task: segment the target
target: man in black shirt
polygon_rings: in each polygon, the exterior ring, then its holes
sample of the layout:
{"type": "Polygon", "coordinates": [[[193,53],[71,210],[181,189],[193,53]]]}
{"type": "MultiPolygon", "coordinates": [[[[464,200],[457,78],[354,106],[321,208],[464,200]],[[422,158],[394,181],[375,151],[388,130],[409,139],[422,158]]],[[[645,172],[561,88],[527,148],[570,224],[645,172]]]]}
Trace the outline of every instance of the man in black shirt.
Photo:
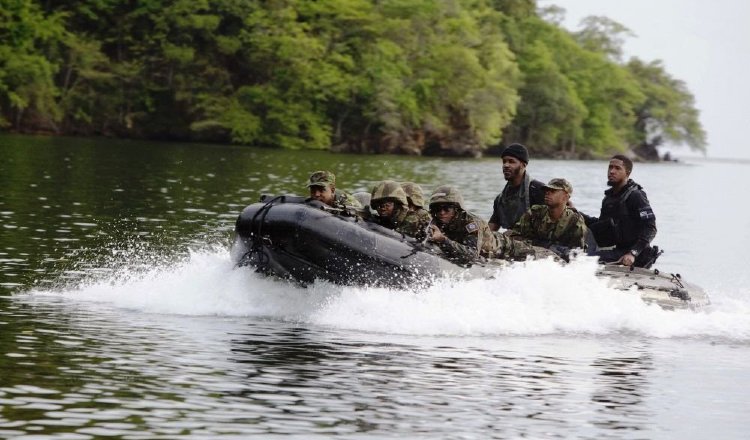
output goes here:
{"type": "Polygon", "coordinates": [[[584,215],[586,224],[592,232],[599,247],[615,247],[611,249],[601,249],[596,252],[602,262],[616,262],[627,266],[650,267],[658,256],[658,248],[649,246],[657,233],[655,217],[645,192],[641,186],[629,178],[633,165],[630,159],[622,155],[614,155],[609,162],[607,185],[612,187],[606,191],[599,218],[584,215]]]}
{"type": "Polygon", "coordinates": [[[496,231],[501,227],[508,229],[512,228],[519,219],[531,206],[544,203],[544,183],[532,179],[525,170],[529,160],[528,150],[522,145],[515,143],[505,148],[501,154],[503,165],[502,169],[504,177],[507,182],[503,190],[495,199],[493,205],[493,213],[488,223],[491,230],[496,231]]]}

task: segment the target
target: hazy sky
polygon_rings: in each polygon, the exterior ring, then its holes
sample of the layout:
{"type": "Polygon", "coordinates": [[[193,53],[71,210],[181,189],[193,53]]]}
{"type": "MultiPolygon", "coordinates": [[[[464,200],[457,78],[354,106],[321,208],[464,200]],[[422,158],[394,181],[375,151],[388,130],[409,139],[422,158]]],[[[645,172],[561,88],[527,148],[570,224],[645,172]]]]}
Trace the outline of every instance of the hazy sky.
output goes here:
{"type": "MultiPolygon", "coordinates": [[[[750,159],[750,146],[747,139],[750,131],[750,2],[739,0],[601,0],[539,0],[539,6],[554,4],[566,9],[565,28],[576,30],[581,19],[589,15],[603,15],[623,24],[637,35],[625,43],[625,59],[635,56],[646,61],[661,59],[670,75],[686,82],[696,99],[696,104],[701,113],[700,119],[708,135],[707,157],[716,158],[737,158],[750,159]]],[[[687,150],[675,150],[678,155],[687,150]]]]}

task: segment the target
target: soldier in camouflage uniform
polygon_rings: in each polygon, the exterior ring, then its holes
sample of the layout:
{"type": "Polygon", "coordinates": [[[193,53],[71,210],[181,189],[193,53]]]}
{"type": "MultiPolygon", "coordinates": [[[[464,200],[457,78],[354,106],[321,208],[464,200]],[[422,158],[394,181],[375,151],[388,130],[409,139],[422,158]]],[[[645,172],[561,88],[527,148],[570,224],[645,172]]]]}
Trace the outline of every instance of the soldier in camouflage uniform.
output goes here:
{"type": "Polygon", "coordinates": [[[543,247],[533,245],[529,242],[498,232],[493,232],[497,241],[497,247],[495,252],[491,257],[512,261],[522,261],[526,260],[530,257],[538,259],[550,257],[558,259],[558,255],[551,251],[543,247]]]}
{"type": "Polygon", "coordinates": [[[552,180],[543,187],[545,205],[533,205],[505,235],[515,239],[521,239],[535,246],[540,246],[551,250],[567,260],[569,249],[584,248],[586,230],[585,221],[582,215],[567,206],[568,201],[572,192],[572,185],[565,179],[557,178],[552,180]]]}
{"type": "Polygon", "coordinates": [[[377,215],[372,219],[377,223],[383,226],[401,233],[421,240],[424,238],[426,228],[430,220],[421,218],[414,212],[409,210],[407,196],[399,183],[391,180],[385,180],[375,185],[371,193],[370,206],[377,211],[377,215]]]}
{"type": "Polygon", "coordinates": [[[410,182],[402,182],[401,186],[406,195],[410,211],[414,211],[422,221],[426,224],[430,223],[432,219],[429,212],[424,207],[424,194],[422,189],[418,184],[410,182]]]}
{"type": "Polygon", "coordinates": [[[485,221],[465,209],[463,198],[456,188],[449,186],[440,186],[431,194],[429,208],[434,222],[430,225],[429,239],[438,245],[448,259],[458,264],[468,265],[485,257],[493,256],[497,247],[496,239],[485,221]]]}
{"type": "Polygon", "coordinates": [[[308,186],[310,193],[310,198],[316,200],[320,201],[331,207],[346,212],[353,211],[361,211],[363,207],[356,198],[344,191],[337,191],[335,185],[335,175],[328,171],[315,171],[309,178],[308,186]]]}

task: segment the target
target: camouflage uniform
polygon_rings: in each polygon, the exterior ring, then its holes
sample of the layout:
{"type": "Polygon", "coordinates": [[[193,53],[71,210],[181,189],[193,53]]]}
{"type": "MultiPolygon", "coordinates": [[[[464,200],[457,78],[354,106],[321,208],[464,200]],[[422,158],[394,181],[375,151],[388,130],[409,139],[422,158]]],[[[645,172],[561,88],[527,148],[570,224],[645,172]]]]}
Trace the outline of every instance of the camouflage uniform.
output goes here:
{"type": "MultiPolygon", "coordinates": [[[[570,250],[576,248],[585,248],[585,240],[586,230],[585,221],[582,215],[570,208],[565,207],[560,218],[554,221],[550,216],[550,208],[546,205],[535,205],[530,208],[506,234],[511,238],[523,240],[532,245],[549,249],[567,261],[570,250]]],[[[563,191],[569,196],[572,192],[572,186],[566,179],[554,178],[542,188],[546,190],[563,191]]]]}
{"type": "Polygon", "coordinates": [[[374,215],[373,220],[380,225],[396,231],[403,234],[420,239],[424,238],[425,230],[430,220],[420,216],[415,212],[408,210],[408,201],[405,193],[398,183],[390,180],[386,180],[377,184],[373,189],[371,195],[371,206],[375,207],[381,202],[390,201],[394,202],[394,209],[391,217],[382,217],[379,215],[374,215]]]}
{"type": "Polygon", "coordinates": [[[545,205],[534,205],[519,220],[508,233],[511,237],[519,237],[529,241],[535,245],[546,247],[550,245],[560,245],[569,248],[583,248],[586,228],[583,216],[572,209],[566,207],[560,219],[556,221],[549,217],[549,208],[545,205]]]}
{"type": "MultiPolygon", "coordinates": [[[[364,209],[363,208],[362,204],[352,195],[342,190],[336,190],[332,207],[344,211],[349,212],[353,210],[358,212],[364,209]]],[[[315,171],[309,178],[307,186],[309,188],[313,186],[322,186],[335,188],[335,175],[329,171],[315,171]]]]}
{"type": "Polygon", "coordinates": [[[425,227],[432,222],[432,217],[428,211],[422,208],[418,209],[410,212],[415,213],[420,223],[425,225],[425,227]]]}
{"type": "Polygon", "coordinates": [[[448,259],[459,264],[469,264],[484,258],[493,257],[497,247],[497,242],[496,238],[485,221],[472,213],[459,209],[453,219],[447,224],[443,225],[435,222],[447,239],[437,243],[439,248],[445,253],[448,259]]]}
{"type": "Polygon", "coordinates": [[[523,240],[514,238],[500,232],[494,232],[497,243],[497,247],[495,252],[491,257],[512,261],[525,261],[528,257],[539,258],[543,258],[550,257],[557,258],[558,255],[551,251],[542,247],[535,246],[523,240]]]}
{"type": "Polygon", "coordinates": [[[422,222],[426,225],[431,222],[432,218],[428,211],[424,207],[424,195],[422,189],[418,184],[411,182],[402,182],[400,185],[406,194],[407,200],[410,206],[413,206],[412,211],[416,213],[420,220],[422,222]]]}
{"type": "Polygon", "coordinates": [[[334,199],[334,208],[340,209],[344,210],[352,208],[356,210],[360,210],[364,208],[359,201],[352,195],[345,191],[341,190],[337,190],[334,199]]]}
{"type": "Polygon", "coordinates": [[[442,204],[453,204],[456,208],[456,214],[448,224],[441,224],[437,221],[433,222],[446,237],[445,241],[437,242],[438,247],[443,251],[448,259],[459,264],[470,264],[479,260],[483,257],[492,257],[497,249],[497,240],[486,222],[479,217],[465,210],[463,199],[457,189],[449,186],[441,186],[434,191],[430,199],[430,207],[442,204]]]}
{"type": "Polygon", "coordinates": [[[413,237],[420,240],[425,237],[425,230],[429,221],[426,222],[418,217],[413,211],[409,211],[401,207],[397,207],[394,212],[394,216],[390,218],[384,218],[376,215],[374,218],[375,222],[383,226],[405,235],[413,237]]]}

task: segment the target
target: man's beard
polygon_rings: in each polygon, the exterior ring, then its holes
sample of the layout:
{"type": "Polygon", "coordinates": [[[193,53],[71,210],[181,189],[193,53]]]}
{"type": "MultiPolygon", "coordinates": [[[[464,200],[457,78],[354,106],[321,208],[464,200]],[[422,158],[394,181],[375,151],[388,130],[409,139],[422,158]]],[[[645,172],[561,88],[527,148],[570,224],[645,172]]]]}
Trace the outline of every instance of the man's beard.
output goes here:
{"type": "Polygon", "coordinates": [[[507,176],[505,172],[503,172],[505,180],[507,181],[511,181],[515,179],[517,176],[521,174],[521,171],[519,170],[513,171],[515,170],[509,170],[507,176]]]}
{"type": "Polygon", "coordinates": [[[614,182],[610,180],[608,180],[606,184],[611,187],[614,186],[614,182]]]}

